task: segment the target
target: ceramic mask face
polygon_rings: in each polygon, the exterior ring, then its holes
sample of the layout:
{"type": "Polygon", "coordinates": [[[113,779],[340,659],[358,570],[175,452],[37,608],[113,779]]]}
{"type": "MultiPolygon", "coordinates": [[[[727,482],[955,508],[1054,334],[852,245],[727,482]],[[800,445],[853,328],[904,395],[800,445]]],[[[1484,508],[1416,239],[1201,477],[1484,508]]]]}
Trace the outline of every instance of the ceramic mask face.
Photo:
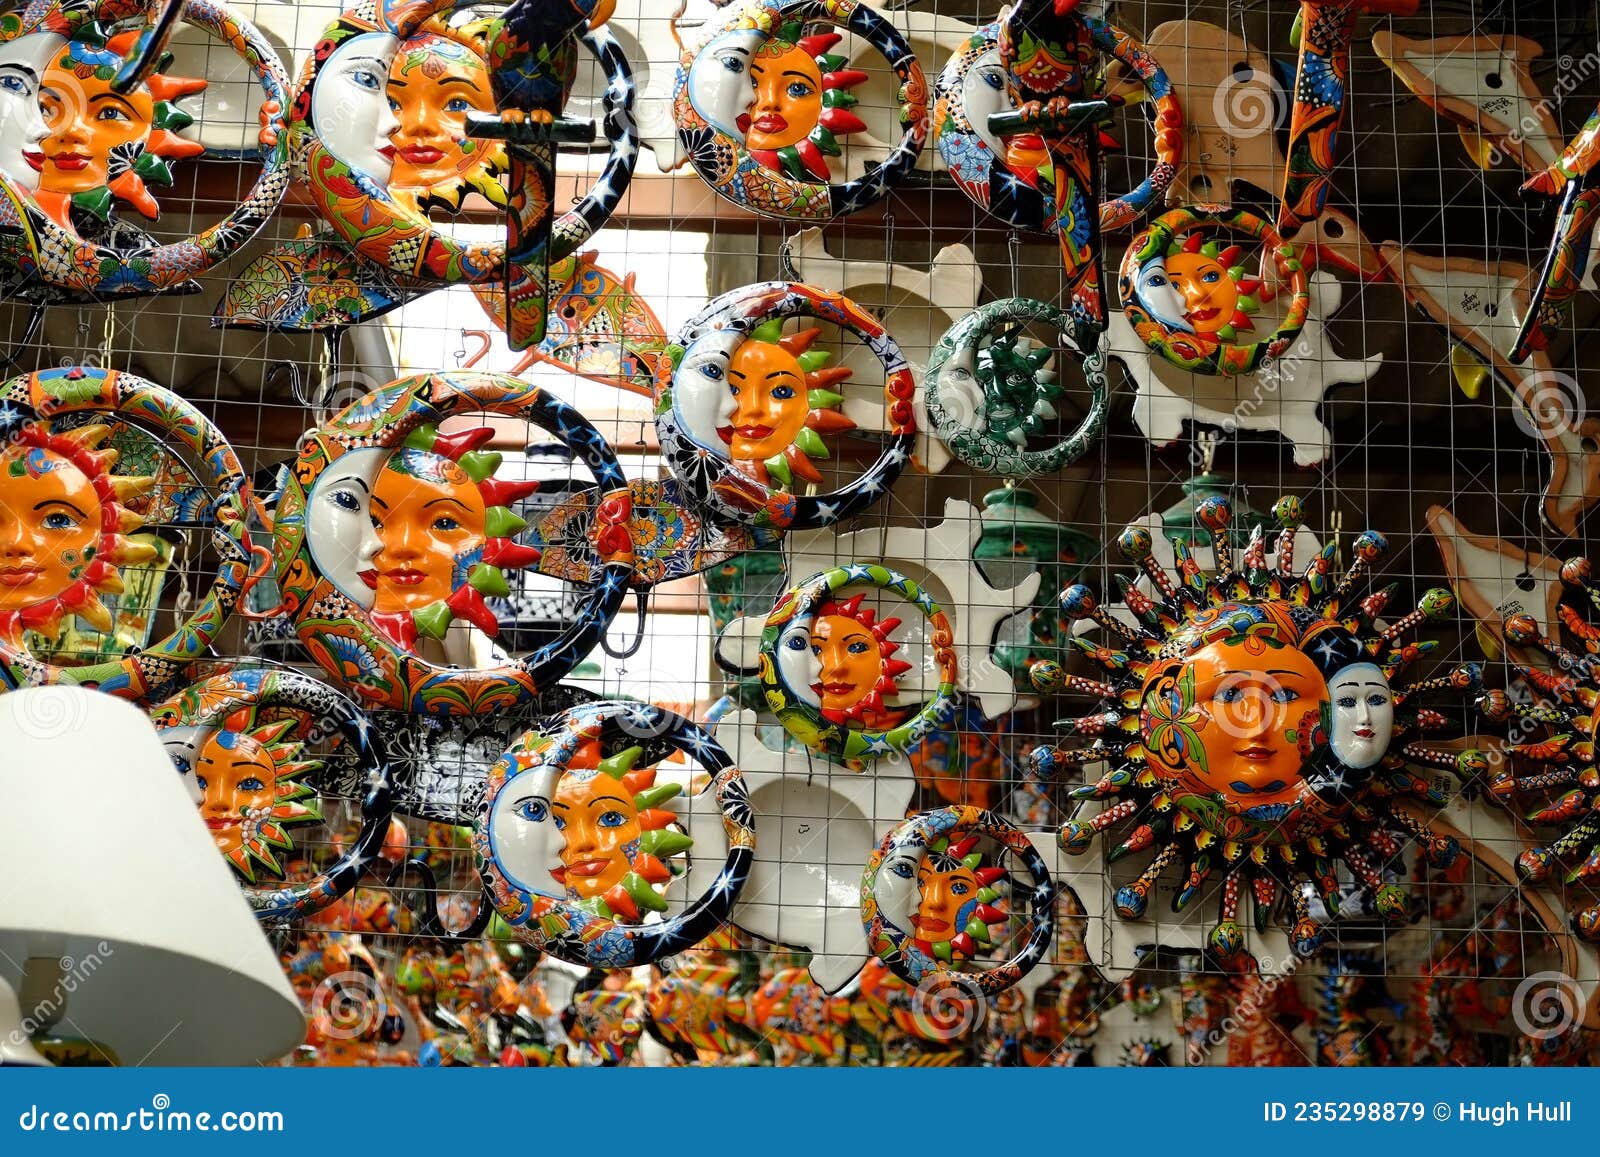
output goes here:
{"type": "Polygon", "coordinates": [[[824,710],[844,711],[856,705],[874,689],[883,670],[882,657],[877,639],[855,619],[840,615],[818,616],[811,634],[810,647],[817,665],[817,677],[811,688],[824,710]]]}
{"type": "Polygon", "coordinates": [[[989,118],[992,114],[1012,110],[1013,106],[1007,91],[1005,70],[1001,64],[998,47],[981,53],[968,68],[962,79],[962,102],[968,123],[996,158],[1004,158],[1006,151],[1006,143],[989,130],[989,118]]]}
{"type": "Polygon", "coordinates": [[[90,560],[101,530],[101,502],[89,478],[76,466],[56,453],[39,448],[15,446],[0,454],[0,611],[16,610],[56,597],[74,583],[90,560]]]}
{"type": "Polygon", "coordinates": [[[314,564],[341,592],[364,610],[371,610],[376,596],[375,583],[368,580],[376,575],[373,560],[382,546],[372,523],[371,498],[374,482],[391,452],[377,448],[348,451],[333,462],[319,475],[307,499],[307,537],[314,564]]]}
{"type": "Polygon", "coordinates": [[[114,92],[109,79],[101,79],[98,72],[76,67],[80,63],[122,62],[115,54],[74,42],[54,57],[41,82],[40,105],[48,133],[41,147],[43,156],[39,189],[69,195],[106,187],[111,182],[110,166],[114,152],[135,157],[149,140],[155,112],[153,96],[143,87],[124,95],[114,92]]]}
{"type": "Polygon", "coordinates": [[[918,938],[930,942],[948,941],[965,928],[968,914],[977,903],[979,886],[975,873],[953,857],[946,854],[934,853],[924,858],[918,868],[918,906],[912,921],[918,938]]]}
{"type": "Polygon", "coordinates": [[[263,747],[248,735],[224,730],[214,734],[202,745],[194,770],[196,786],[202,791],[201,814],[219,849],[225,853],[238,850],[245,838],[247,826],[252,822],[247,813],[269,808],[274,800],[275,770],[272,760],[263,747]]]}
{"type": "Polygon", "coordinates": [[[506,876],[530,892],[575,900],[599,898],[632,870],[641,835],[638,810],[625,785],[617,778],[594,769],[570,769],[557,775],[546,768],[536,768],[510,779],[496,798],[491,819],[495,853],[506,876]]]}
{"type": "Polygon", "coordinates": [[[394,452],[376,477],[371,498],[372,523],[381,547],[372,558],[372,570],[363,572],[360,579],[375,591],[374,612],[395,613],[422,609],[447,598],[466,581],[469,570],[480,561],[486,538],[486,505],[480,491],[459,465],[439,455],[407,449],[394,452]]]}
{"type": "Polygon", "coordinates": [[[735,404],[726,426],[719,427],[718,435],[727,446],[731,458],[736,461],[761,461],[779,454],[792,445],[805,424],[809,408],[805,373],[797,359],[777,344],[749,339],[737,346],[727,367],[727,389],[735,404]]]}
{"type": "Polygon", "coordinates": [[[1386,752],[1393,731],[1394,713],[1392,692],[1380,668],[1370,663],[1358,663],[1342,668],[1328,681],[1332,706],[1330,742],[1334,755],[1347,766],[1356,769],[1365,769],[1378,763],[1386,752]]]}
{"type": "Polygon", "coordinates": [[[751,63],[765,38],[759,30],[745,29],[726,33],[716,38],[696,56],[690,68],[688,83],[688,95],[692,107],[705,121],[724,135],[737,139],[743,138],[750,125],[749,109],[752,102],[751,63]]]}
{"type": "Polygon", "coordinates": [[[1159,689],[1154,685],[1166,677],[1159,667],[1145,684],[1145,712],[1162,720],[1175,719],[1192,730],[1196,741],[1185,754],[1172,753],[1169,744],[1154,745],[1170,752],[1161,762],[1176,771],[1190,787],[1253,807],[1293,801],[1302,786],[1300,739],[1315,729],[1328,705],[1328,686],[1310,658],[1293,647],[1250,646],[1256,641],[1227,641],[1207,645],[1184,660],[1185,677],[1192,677],[1192,702],[1184,702],[1183,679],[1159,689]]]}
{"type": "Polygon", "coordinates": [[[751,61],[750,72],[755,98],[749,113],[749,126],[744,136],[747,149],[772,151],[796,145],[807,138],[818,125],[823,109],[822,75],[816,61],[800,46],[773,39],[766,42],[751,61]]]}
{"type": "Polygon", "coordinates": [[[319,138],[332,155],[381,184],[388,184],[396,150],[390,138],[400,126],[386,96],[392,61],[400,44],[394,36],[384,33],[368,33],[355,36],[339,45],[323,65],[313,95],[312,118],[319,138]]]}
{"type": "Polygon", "coordinates": [[[1141,267],[1135,286],[1135,294],[1139,302],[1157,320],[1171,330],[1188,333],[1195,332],[1186,317],[1187,307],[1183,296],[1174,285],[1163,259],[1156,259],[1141,267]]]}
{"type": "Polygon", "coordinates": [[[43,75],[66,42],[60,36],[35,32],[0,45],[0,174],[21,189],[31,192],[38,188],[44,159],[39,144],[50,134],[39,103],[43,75]]]}
{"type": "Polygon", "coordinates": [[[419,190],[460,178],[483,161],[485,144],[468,138],[465,127],[467,115],[472,112],[491,114],[497,110],[486,62],[468,47],[448,38],[427,32],[404,41],[395,56],[388,78],[388,105],[398,124],[389,142],[395,150],[388,185],[396,189],[419,190]]]}
{"type": "Polygon", "coordinates": [[[1183,319],[1194,332],[1205,335],[1213,334],[1233,321],[1240,296],[1238,286],[1219,262],[1200,253],[1183,253],[1167,257],[1165,263],[1166,273],[1173,289],[1183,302],[1183,319]]]}

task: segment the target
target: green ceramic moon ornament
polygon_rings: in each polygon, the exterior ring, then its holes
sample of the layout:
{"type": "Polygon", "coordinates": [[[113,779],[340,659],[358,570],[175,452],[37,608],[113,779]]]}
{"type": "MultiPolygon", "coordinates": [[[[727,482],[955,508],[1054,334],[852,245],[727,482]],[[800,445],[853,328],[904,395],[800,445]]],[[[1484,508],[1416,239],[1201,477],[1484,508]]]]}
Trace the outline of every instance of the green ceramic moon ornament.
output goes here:
{"type": "Polygon", "coordinates": [[[1097,333],[1071,315],[1044,302],[1013,297],[984,305],[960,321],[941,339],[931,356],[926,377],[926,405],[934,429],[956,457],[972,467],[1002,476],[1017,477],[1053,472],[1081,458],[1106,424],[1109,392],[1105,357],[1097,333]],[[1043,433],[1057,414],[1055,403],[1065,391],[1049,368],[1051,349],[1032,345],[1016,328],[1029,321],[1045,322],[1055,328],[1081,364],[1092,397],[1088,412],[1075,431],[1047,448],[1028,450],[1028,443],[1043,433]]]}

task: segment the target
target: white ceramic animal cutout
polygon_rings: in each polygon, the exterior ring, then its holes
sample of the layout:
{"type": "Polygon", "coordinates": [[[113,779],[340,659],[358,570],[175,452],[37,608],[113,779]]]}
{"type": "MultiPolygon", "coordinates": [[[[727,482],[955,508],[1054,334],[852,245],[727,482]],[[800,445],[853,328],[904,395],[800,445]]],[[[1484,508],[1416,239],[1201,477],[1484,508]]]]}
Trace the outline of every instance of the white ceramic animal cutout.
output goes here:
{"type": "Polygon", "coordinates": [[[1557,608],[1562,592],[1559,561],[1542,553],[1526,551],[1502,539],[1474,534],[1449,509],[1436,505],[1428,508],[1426,518],[1440,551],[1452,588],[1463,606],[1478,622],[1478,638],[1491,660],[1507,649],[1515,661],[1531,665],[1548,665],[1548,658],[1535,649],[1506,647],[1502,627],[1505,618],[1518,614],[1532,615],[1543,635],[1558,638],[1557,608]]]}

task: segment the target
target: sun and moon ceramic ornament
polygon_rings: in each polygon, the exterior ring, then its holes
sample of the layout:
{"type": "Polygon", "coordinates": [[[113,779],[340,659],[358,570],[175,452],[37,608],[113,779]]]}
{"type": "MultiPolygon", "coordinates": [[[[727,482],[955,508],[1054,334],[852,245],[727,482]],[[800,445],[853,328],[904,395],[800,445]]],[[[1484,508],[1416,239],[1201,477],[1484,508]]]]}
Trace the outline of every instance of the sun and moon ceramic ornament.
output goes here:
{"type": "Polygon", "coordinates": [[[1416,705],[1429,692],[1464,694],[1476,689],[1482,675],[1472,664],[1402,685],[1401,672],[1436,648],[1434,643],[1404,641],[1419,626],[1448,616],[1455,602],[1446,590],[1427,591],[1415,610],[1379,624],[1394,588],[1356,597],[1386,543],[1370,530],[1356,539],[1353,563],[1342,577],[1334,572],[1331,546],[1295,573],[1293,541],[1302,515],[1296,499],[1277,503],[1277,565],[1268,566],[1265,529],[1252,532],[1242,571],[1234,568],[1228,503],[1213,499],[1198,512],[1213,536],[1218,569],[1207,576],[1182,544],[1177,548],[1178,581],[1154,563],[1148,531],[1130,527],[1119,544],[1154,584],[1155,597],[1144,595],[1129,579],[1118,582],[1137,625],[1116,618],[1082,585],[1062,592],[1063,612],[1093,620],[1105,630],[1102,640],[1079,644],[1104,673],[1103,679],[1067,675],[1065,692],[1097,701],[1096,711],[1059,724],[1088,745],[1037,749],[1034,764],[1043,777],[1088,765],[1109,765],[1097,781],[1072,790],[1073,798],[1103,802],[1098,815],[1066,821],[1058,836],[1065,852],[1082,855],[1100,833],[1119,827],[1126,833],[1108,858],[1154,851],[1145,871],[1114,894],[1115,909],[1126,919],[1141,918],[1162,874],[1176,865],[1185,877],[1173,907],[1181,912],[1219,877],[1220,910],[1206,947],[1225,968],[1245,968],[1250,956],[1240,918],[1242,900],[1252,896],[1256,929],[1266,930],[1283,893],[1294,915],[1290,942],[1299,957],[1315,953],[1325,934],[1310,912],[1313,893],[1337,914],[1340,864],[1363,886],[1377,915],[1392,922],[1406,919],[1409,900],[1383,869],[1409,840],[1417,840],[1433,862],[1448,862],[1459,852],[1454,840],[1437,835],[1405,801],[1439,805],[1444,797],[1412,764],[1441,768],[1471,779],[1488,766],[1482,753],[1439,746],[1428,737],[1452,726],[1446,714],[1416,705]]]}
{"type": "Polygon", "coordinates": [[[860,884],[861,917],[872,952],[900,978],[916,986],[935,976],[977,998],[991,997],[1013,986],[1049,953],[1054,938],[1056,884],[1048,864],[1023,832],[997,814],[972,807],[953,806],[919,814],[894,827],[868,862],[860,884]],[[1009,938],[1019,942],[1012,954],[1003,960],[990,959],[1009,938]],[[1004,862],[1015,859],[1026,879],[1014,882],[1004,862]],[[1002,885],[1022,911],[1008,912],[1002,908],[1002,885]],[[1020,918],[1026,931],[1010,929],[1013,918],[1020,918]]]}
{"type": "MultiPolygon", "coordinates": [[[[1056,209],[1052,169],[1042,134],[1027,132],[1002,137],[989,128],[989,117],[1016,111],[999,51],[1000,25],[994,22],[977,30],[946,64],[937,81],[933,139],[959,189],[978,206],[1015,228],[1040,231],[1061,225],[1056,209]]],[[[1118,61],[1143,87],[1150,104],[1156,162],[1152,172],[1134,189],[1099,205],[1101,230],[1112,230],[1129,225],[1153,205],[1160,205],[1183,159],[1183,113],[1164,70],[1149,51],[1129,34],[1094,17],[1082,16],[1094,49],[1109,60],[1118,61]]]]}
{"type": "Polygon", "coordinates": [[[1307,272],[1296,252],[1265,219],[1247,210],[1223,205],[1198,205],[1166,212],[1133,240],[1123,259],[1119,279],[1122,310],[1137,336],[1153,351],[1181,369],[1200,374],[1229,376],[1248,373],[1288,353],[1305,325],[1311,305],[1307,272]],[[1258,274],[1259,265],[1232,236],[1239,236],[1263,250],[1263,258],[1272,262],[1284,286],[1271,289],[1291,295],[1278,329],[1250,343],[1240,340],[1254,328],[1250,316],[1260,310],[1260,294],[1266,286],[1258,274]]]}
{"type": "Polygon", "coordinates": [[[482,714],[523,702],[547,690],[599,641],[625,594],[634,566],[631,495],[615,454],[595,428],[569,407],[525,381],[464,371],[399,379],[353,403],[306,438],[275,511],[275,554],[283,606],[314,661],[365,703],[432,714],[482,714]],[[539,564],[544,551],[516,540],[528,525],[509,508],[537,488],[536,482],[495,478],[501,455],[483,448],[494,433],[490,426],[441,433],[440,425],[455,414],[509,414],[553,433],[596,477],[597,493],[581,527],[582,541],[563,545],[584,554],[583,578],[590,583],[582,607],[560,636],[526,657],[496,661],[479,642],[498,633],[498,621],[485,600],[509,594],[504,570],[539,564]]]}
{"type": "Polygon", "coordinates": [[[811,286],[786,281],[742,287],[714,300],[683,328],[670,352],[676,370],[655,401],[657,430],[667,468],[696,500],[732,522],[780,531],[819,528],[855,515],[884,496],[911,458],[915,431],[913,373],[897,345],[878,321],[846,298],[811,286]],[[833,364],[832,354],[817,345],[823,331],[816,325],[789,331],[790,318],[826,322],[862,341],[882,368],[886,440],[876,460],[863,473],[836,490],[818,495],[801,491],[824,481],[816,463],[834,456],[825,438],[851,429],[855,425],[840,412],[844,397],[836,388],[852,374],[833,364]]]}
{"type": "Polygon", "coordinates": [[[918,61],[899,31],[873,8],[856,0],[753,0],[712,31],[704,41],[684,49],[674,91],[674,113],[680,144],[699,176],[722,197],[750,211],[777,218],[822,221],[854,213],[879,201],[916,166],[928,133],[928,88],[918,61]],[[902,139],[867,174],[852,180],[839,179],[848,138],[865,130],[853,91],[870,77],[835,51],[846,32],[868,43],[898,79],[902,139]],[[827,24],[835,31],[810,30],[827,24]]]}
{"type": "Polygon", "coordinates": [[[287,669],[241,668],[211,676],[152,709],[151,715],[218,848],[239,878],[247,900],[259,919],[271,923],[306,918],[326,909],[352,891],[365,872],[379,864],[391,825],[393,798],[389,778],[389,753],[380,729],[344,695],[312,678],[287,669]],[[363,787],[360,834],[339,857],[307,879],[285,880],[287,861],[296,850],[295,833],[301,826],[325,820],[312,779],[322,763],[305,758],[307,744],[315,737],[338,735],[340,752],[363,787]]]}
{"type": "MultiPolygon", "coordinates": [[[[1487,690],[1478,701],[1485,716],[1495,723],[1510,723],[1511,741],[1487,780],[1490,794],[1537,829],[1555,832],[1545,842],[1522,852],[1516,859],[1517,877],[1525,882],[1584,886],[1600,875],[1600,779],[1594,771],[1595,726],[1600,693],[1595,656],[1600,653],[1600,592],[1590,560],[1579,555],[1562,564],[1563,598],[1558,607],[1559,627],[1543,632],[1529,614],[1509,616],[1503,626],[1507,642],[1540,655],[1541,665],[1514,665],[1520,694],[1487,690]],[[1582,651],[1571,651],[1561,642],[1562,627],[1582,651]]],[[[1600,942],[1600,903],[1580,898],[1571,916],[1573,930],[1586,941],[1600,942]]]]}
{"type": "Polygon", "coordinates": [[[261,171],[245,199],[221,221],[185,240],[163,244],[117,216],[116,207],[124,203],[146,218],[157,219],[160,209],[150,188],[172,184],[171,161],[200,155],[204,147],[177,134],[194,123],[180,100],[204,87],[204,80],[166,74],[161,53],[144,53],[144,27],[139,6],[104,0],[50,0],[0,18],[0,57],[12,78],[0,96],[0,264],[12,294],[40,305],[194,290],[193,280],[246,245],[275,211],[290,181],[284,117],[288,103],[288,80],[269,42],[243,17],[214,0],[196,0],[183,6],[183,18],[243,58],[263,92],[258,136],[261,171]],[[143,61],[145,76],[126,86],[122,76],[132,61],[143,61]]]}
{"type": "Polygon", "coordinates": [[[926,404],[936,431],[957,458],[977,469],[1009,478],[1055,472],[1083,457],[1103,429],[1109,411],[1109,387],[1100,333],[1083,323],[1078,316],[1029,298],[1010,298],[982,305],[953,327],[940,341],[930,360],[925,380],[926,404]],[[1059,335],[1081,367],[1090,395],[1087,411],[1075,429],[1044,447],[1030,449],[1030,444],[1047,438],[1058,413],[1056,404],[1066,391],[1053,364],[1058,354],[1048,345],[1035,345],[1020,331],[1027,323],[1044,323],[1059,335]]]}
{"type": "MultiPolygon", "coordinates": [[[[419,211],[415,194],[395,195],[389,186],[398,166],[402,179],[421,176],[415,165],[434,163],[430,145],[406,159],[407,125],[392,109],[409,114],[409,103],[395,95],[392,70],[399,48],[434,19],[464,6],[457,0],[404,4],[391,0],[364,0],[331,23],[310,59],[290,120],[291,149],[306,172],[316,210],[345,243],[390,275],[436,285],[498,283],[505,292],[505,328],[512,348],[523,349],[542,341],[549,302],[545,280],[551,256],[570,256],[617,207],[637,157],[638,138],[622,109],[606,120],[613,155],[591,195],[559,222],[553,221],[554,145],[558,138],[586,139],[591,127],[562,119],[561,108],[572,80],[578,37],[610,16],[610,0],[584,0],[560,6],[521,0],[492,21],[479,37],[489,69],[493,108],[461,109],[463,134],[482,149],[503,140],[509,164],[506,241],[491,243],[461,242],[436,227],[419,211]]],[[[631,100],[632,82],[619,51],[608,51],[604,58],[619,100],[631,100]]]]}
{"type": "Polygon", "coordinates": [[[754,817],[740,771],[717,741],[697,724],[649,704],[598,703],[571,710],[519,738],[492,769],[473,833],[474,855],[486,889],[502,919],[517,936],[558,959],[602,968],[629,968],[652,963],[698,944],[725,922],[749,874],[755,847],[754,817]],[[681,752],[699,772],[657,766],[672,752],[681,752]]]}
{"type": "Polygon", "coordinates": [[[0,498],[9,512],[0,559],[0,683],[9,688],[52,683],[84,684],[127,699],[159,694],[191,664],[205,655],[243,596],[265,572],[266,550],[250,539],[250,484],[233,450],[215,426],[182,398],[138,376],[88,367],[73,366],[16,377],[0,385],[0,498]],[[193,510],[175,512],[174,521],[210,530],[217,549],[217,568],[204,594],[170,633],[132,653],[74,666],[59,655],[38,658],[31,649],[77,618],[103,635],[113,630],[113,610],[137,569],[157,559],[156,547],[133,538],[158,507],[164,511],[174,504],[154,492],[157,477],[119,472],[119,450],[108,444],[115,426],[137,426],[187,465],[198,482],[193,510]]]}

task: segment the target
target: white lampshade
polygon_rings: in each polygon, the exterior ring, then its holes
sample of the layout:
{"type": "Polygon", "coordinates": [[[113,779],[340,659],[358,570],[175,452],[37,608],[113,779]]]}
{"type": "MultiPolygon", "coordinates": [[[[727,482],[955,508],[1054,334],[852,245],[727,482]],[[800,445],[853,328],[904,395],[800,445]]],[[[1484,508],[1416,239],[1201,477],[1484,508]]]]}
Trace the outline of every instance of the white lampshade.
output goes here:
{"type": "Polygon", "coordinates": [[[57,962],[58,976],[40,983],[37,966],[27,1003],[40,994],[65,1002],[56,1033],[96,1040],[113,1051],[124,1065],[243,1064],[285,1056],[304,1039],[304,1016],[276,958],[150,722],[137,708],[105,694],[74,687],[41,687],[0,694],[0,983],[19,989],[28,958],[57,962]]]}

